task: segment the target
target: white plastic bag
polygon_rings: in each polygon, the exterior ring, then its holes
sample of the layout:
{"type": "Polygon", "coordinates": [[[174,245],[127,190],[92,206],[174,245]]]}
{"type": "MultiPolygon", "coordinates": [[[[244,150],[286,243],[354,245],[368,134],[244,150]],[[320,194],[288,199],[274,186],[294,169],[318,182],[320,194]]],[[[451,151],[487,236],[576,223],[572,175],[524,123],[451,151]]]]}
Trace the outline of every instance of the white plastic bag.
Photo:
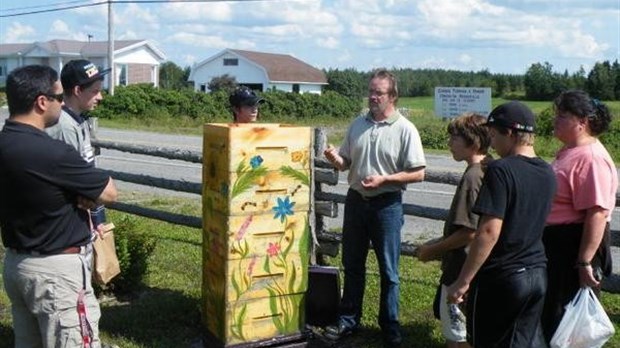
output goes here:
{"type": "Polygon", "coordinates": [[[614,327],[594,293],[590,287],[584,287],[579,290],[574,298],[570,303],[566,305],[566,310],[555,333],[550,342],[551,348],[600,348],[613,335],[615,331],[614,327]]]}

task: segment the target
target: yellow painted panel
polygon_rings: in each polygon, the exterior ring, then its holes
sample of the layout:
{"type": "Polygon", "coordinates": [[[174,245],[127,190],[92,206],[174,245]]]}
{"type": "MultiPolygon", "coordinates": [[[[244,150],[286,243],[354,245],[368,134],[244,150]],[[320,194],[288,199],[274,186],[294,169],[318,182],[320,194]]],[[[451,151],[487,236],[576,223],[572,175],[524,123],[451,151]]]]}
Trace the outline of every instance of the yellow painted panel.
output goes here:
{"type": "MultiPolygon", "coordinates": [[[[279,255],[258,257],[254,255],[246,259],[228,261],[226,266],[224,298],[227,303],[264,297],[269,297],[273,293],[280,295],[285,295],[305,292],[307,288],[308,274],[307,266],[308,258],[303,258],[298,254],[289,254],[285,257],[279,255]]],[[[206,280],[213,283],[222,282],[222,278],[217,274],[210,271],[214,268],[208,267],[207,271],[203,273],[206,280]]],[[[212,284],[207,291],[206,296],[216,296],[221,299],[221,290],[222,284],[212,284]],[[218,290],[213,294],[209,293],[214,289],[218,290]]]]}
{"type": "Polygon", "coordinates": [[[203,197],[205,209],[214,210],[230,215],[239,215],[271,213],[274,206],[278,206],[278,199],[284,200],[286,196],[297,211],[309,211],[310,191],[306,179],[309,178],[309,170],[298,171],[286,170],[284,171],[269,171],[255,177],[249,172],[238,173],[218,172],[212,176],[206,173],[203,182],[203,197]]]}
{"type": "Polygon", "coordinates": [[[203,154],[204,162],[209,164],[208,169],[216,171],[238,172],[240,164],[244,164],[246,170],[251,168],[250,164],[251,160],[256,159],[252,164],[257,164],[257,155],[261,158],[264,166],[272,170],[285,166],[290,166],[295,169],[309,168],[310,152],[312,141],[312,128],[277,124],[257,124],[205,124],[204,129],[203,154]]]}
{"type": "Polygon", "coordinates": [[[219,257],[230,260],[244,258],[250,255],[261,256],[267,255],[271,247],[286,248],[290,245],[290,253],[308,252],[308,250],[300,250],[301,247],[309,249],[307,226],[308,212],[296,212],[292,215],[286,215],[283,219],[270,214],[239,216],[229,216],[213,211],[207,211],[205,215],[204,225],[205,229],[204,240],[207,246],[204,252],[215,253],[219,257]]]}
{"type": "Polygon", "coordinates": [[[305,293],[285,296],[276,296],[233,303],[226,306],[225,318],[210,317],[206,315],[204,319],[210,332],[227,345],[256,341],[284,335],[290,335],[300,332],[304,327],[304,309],[305,293]],[[217,326],[216,320],[223,320],[226,329],[224,334],[214,332],[210,329],[217,326]]]}

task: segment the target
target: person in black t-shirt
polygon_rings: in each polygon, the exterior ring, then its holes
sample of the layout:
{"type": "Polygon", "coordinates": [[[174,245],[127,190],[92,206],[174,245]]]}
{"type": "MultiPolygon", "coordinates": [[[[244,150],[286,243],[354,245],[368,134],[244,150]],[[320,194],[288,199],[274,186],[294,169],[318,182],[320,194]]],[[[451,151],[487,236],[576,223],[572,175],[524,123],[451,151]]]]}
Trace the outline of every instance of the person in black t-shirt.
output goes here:
{"type": "Polygon", "coordinates": [[[100,347],[98,336],[99,306],[93,292],[90,271],[85,257],[92,246],[87,208],[115,201],[117,192],[110,176],[86,162],[74,148],[49,137],[43,129],[58,122],[63,100],[63,91],[56,71],[47,66],[31,65],[15,69],[7,76],[6,92],[10,116],[0,134],[0,224],[3,244],[7,250],[4,262],[4,285],[11,304],[16,347],[44,346],[49,347],[84,347],[87,343],[94,348],[100,347]]]}
{"type": "Polygon", "coordinates": [[[535,155],[533,146],[535,121],[532,111],[520,102],[509,102],[496,107],[488,117],[487,124],[490,128],[491,144],[501,158],[489,164],[473,212],[481,215],[475,239],[471,244],[469,253],[458,278],[448,289],[448,302],[461,303],[467,293],[466,315],[468,343],[475,347],[501,347],[506,348],[529,347],[546,347],[542,332],[540,319],[547,285],[546,270],[546,258],[542,240],[542,234],[556,187],[555,177],[550,165],[535,155]]]}

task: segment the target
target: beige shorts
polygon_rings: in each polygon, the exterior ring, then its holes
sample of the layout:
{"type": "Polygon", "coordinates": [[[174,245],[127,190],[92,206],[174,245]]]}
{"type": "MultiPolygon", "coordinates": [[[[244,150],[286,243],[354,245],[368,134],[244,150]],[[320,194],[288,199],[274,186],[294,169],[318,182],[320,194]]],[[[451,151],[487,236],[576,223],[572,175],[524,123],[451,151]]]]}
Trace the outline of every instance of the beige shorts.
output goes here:
{"type": "Polygon", "coordinates": [[[64,254],[45,256],[34,256],[16,253],[9,248],[5,254],[3,278],[6,291],[11,303],[16,347],[83,347],[77,304],[78,294],[86,280],[85,302],[87,319],[91,326],[94,335],[91,347],[100,348],[98,336],[98,324],[100,316],[100,309],[91,284],[91,271],[86,267],[90,252],[90,244],[88,250],[77,254],[64,254]]]}
{"type": "Polygon", "coordinates": [[[455,342],[466,342],[466,319],[464,314],[458,305],[454,304],[447,304],[447,285],[442,285],[440,301],[440,318],[442,329],[442,333],[447,340],[455,342]]]}

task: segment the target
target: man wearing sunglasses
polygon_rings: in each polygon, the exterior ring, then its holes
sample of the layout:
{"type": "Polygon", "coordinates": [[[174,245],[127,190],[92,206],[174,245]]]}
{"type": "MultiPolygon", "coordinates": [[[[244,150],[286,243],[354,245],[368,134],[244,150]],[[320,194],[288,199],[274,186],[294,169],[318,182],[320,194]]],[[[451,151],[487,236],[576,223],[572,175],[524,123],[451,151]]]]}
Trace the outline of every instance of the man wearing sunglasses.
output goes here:
{"type": "Polygon", "coordinates": [[[13,70],[7,77],[6,93],[10,116],[0,133],[0,227],[3,245],[6,249],[3,274],[4,286],[10,300],[16,347],[86,347],[99,348],[98,329],[100,309],[91,284],[91,275],[87,256],[91,247],[91,237],[88,212],[79,208],[87,202],[110,203],[116,200],[117,192],[111,177],[85,161],[73,147],[50,138],[43,129],[57,122],[61,112],[63,93],[57,72],[48,66],[30,65],[13,70]]]}
{"type": "Polygon", "coordinates": [[[258,108],[264,101],[261,97],[257,96],[255,92],[246,86],[241,86],[236,89],[233,92],[229,97],[229,101],[233,112],[233,118],[235,123],[247,123],[256,122],[259,112],[258,108]]]}

